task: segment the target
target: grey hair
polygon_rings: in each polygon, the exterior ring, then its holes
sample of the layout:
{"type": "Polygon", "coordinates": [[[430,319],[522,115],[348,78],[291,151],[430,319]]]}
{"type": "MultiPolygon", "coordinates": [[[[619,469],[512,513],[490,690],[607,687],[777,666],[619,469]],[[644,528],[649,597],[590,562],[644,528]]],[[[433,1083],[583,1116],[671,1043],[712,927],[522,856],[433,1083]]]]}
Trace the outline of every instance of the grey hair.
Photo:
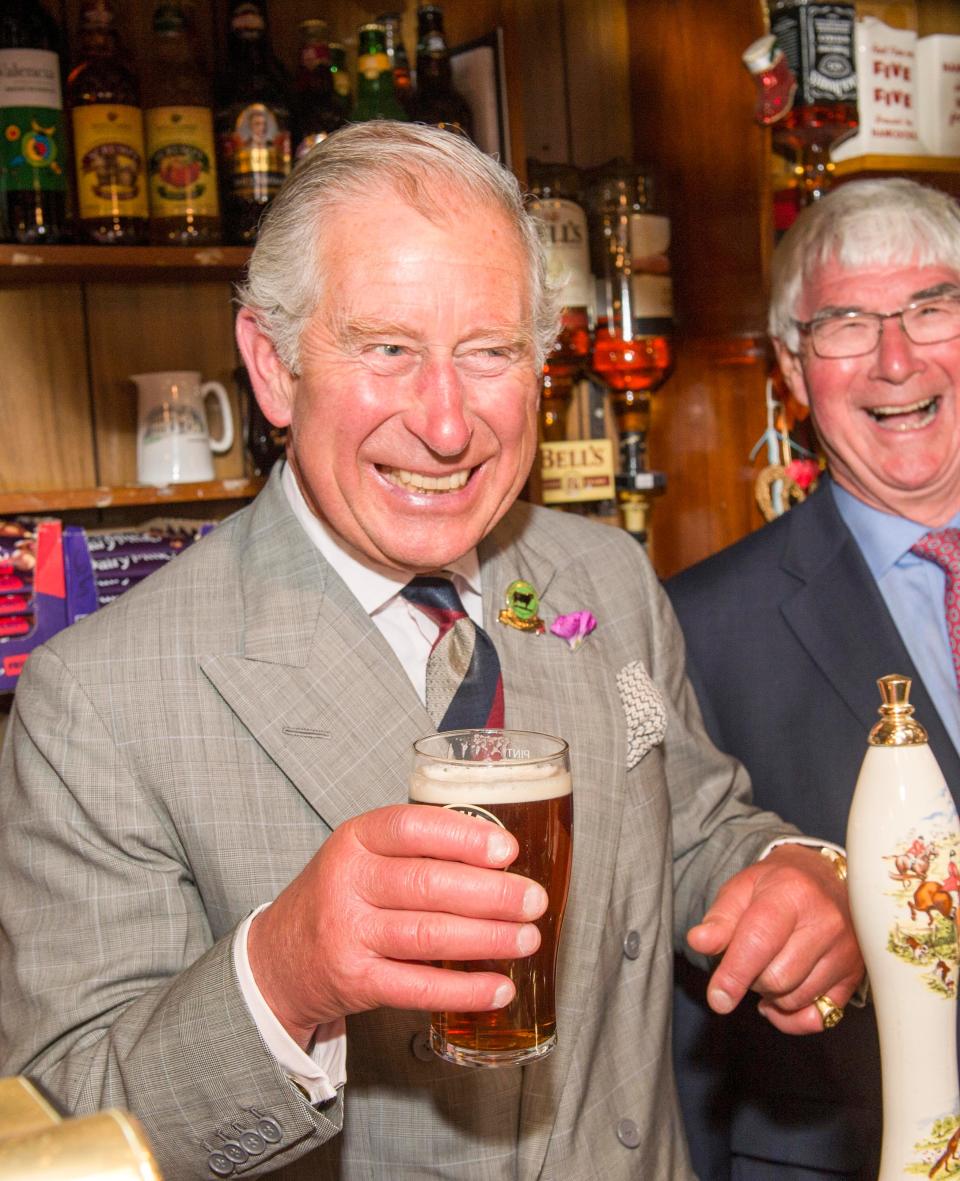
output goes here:
{"type": "Polygon", "coordinates": [[[950,195],[904,178],[888,178],[845,182],[803,211],[774,251],[768,333],[795,353],[799,347],[799,333],[794,323],[803,285],[824,265],[832,260],[845,269],[882,265],[948,266],[960,273],[960,207],[950,195]]]}
{"type": "Polygon", "coordinates": [[[519,183],[510,172],[463,137],[428,125],[376,120],[341,128],[308,153],[289,176],[262,220],[244,282],[237,288],[238,303],[251,311],[288,371],[298,373],[301,331],[319,304],[323,292],[322,229],[335,209],[386,186],[402,200],[433,221],[443,221],[449,212],[443,202],[443,188],[452,188],[477,205],[500,209],[515,228],[521,248],[529,261],[532,322],[529,326],[538,373],[558,334],[560,291],[548,277],[546,259],[535,219],[525,208],[519,183]]]}

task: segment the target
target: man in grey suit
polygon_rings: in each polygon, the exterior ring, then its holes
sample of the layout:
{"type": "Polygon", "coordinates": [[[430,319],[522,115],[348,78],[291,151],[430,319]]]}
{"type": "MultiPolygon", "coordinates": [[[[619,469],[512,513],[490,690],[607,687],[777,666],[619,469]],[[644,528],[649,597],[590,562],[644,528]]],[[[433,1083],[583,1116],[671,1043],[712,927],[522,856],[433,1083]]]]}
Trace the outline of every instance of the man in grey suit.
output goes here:
{"type": "Polygon", "coordinates": [[[833,859],[797,843],[797,830],[749,805],[744,772],[705,739],[672,614],[640,549],[622,533],[516,502],[536,453],[539,374],[557,322],[536,230],[513,178],[462,138],[421,126],[369,123],[340,131],[302,161],[263,223],[242,296],[236,336],[261,407],[273,424],[290,427],[287,461],[257,500],[136,591],[32,654],[20,684],[2,764],[0,813],[0,1028],[4,1069],[32,1074],[71,1112],[120,1103],[140,1116],[168,1179],[274,1174],[289,1178],[691,1178],[668,1059],[672,953],[685,939],[701,961],[717,956],[710,1003],[727,1012],[753,987],[772,1023],[795,1034],[819,1031],[824,994],[842,1011],[863,971],[833,859]],[[433,960],[510,960],[536,948],[544,889],[505,869],[517,852],[510,833],[447,810],[405,804],[412,741],[433,728],[423,704],[426,662],[438,629],[400,593],[414,574],[444,574],[499,653],[508,726],[563,735],[571,744],[576,821],[574,868],[559,963],[559,1048],[534,1066],[470,1071],[438,1060],[425,1044],[426,1010],[489,1010],[510,1003],[514,985],[501,972],[440,970],[433,960]],[[498,622],[507,586],[518,578],[534,585],[545,621],[587,610],[599,621],[580,646],[498,622]]]}
{"type": "MultiPolygon", "coordinates": [[[[770,326],[784,376],[800,402],[809,407],[831,471],[814,494],[776,521],[666,584],[687,641],[690,671],[712,739],[747,765],[757,802],[821,837],[841,842],[868,732],[878,716],[877,677],[896,672],[912,677],[911,702],[960,805],[960,694],[945,621],[945,571],[911,550],[929,530],[960,527],[960,209],[949,196],[901,178],[847,183],[804,212],[778,247],[774,260],[770,326]]],[[[787,1041],[746,1005],[728,1022],[717,1022],[705,1000],[706,976],[679,961],[675,1035],[678,1081],[695,1167],[703,1181],[795,1181],[826,1177],[875,1181],[880,1162],[881,1116],[879,1052],[873,1007],[853,1012],[830,1038],[787,1041]]]]}

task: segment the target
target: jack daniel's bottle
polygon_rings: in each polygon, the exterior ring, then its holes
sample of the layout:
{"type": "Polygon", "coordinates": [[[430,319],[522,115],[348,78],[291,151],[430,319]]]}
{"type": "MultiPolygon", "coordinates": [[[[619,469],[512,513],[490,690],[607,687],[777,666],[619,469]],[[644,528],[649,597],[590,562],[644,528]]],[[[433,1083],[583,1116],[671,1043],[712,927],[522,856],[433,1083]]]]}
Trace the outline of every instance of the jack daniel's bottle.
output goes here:
{"type": "Polygon", "coordinates": [[[823,4],[815,0],[772,0],[770,8],[770,30],[796,79],[797,87],[791,110],[773,126],[773,147],[802,167],[804,175],[804,202],[815,199],[824,192],[828,181],[829,148],[854,133],[858,125],[855,43],[855,5],[849,0],[823,4]]]}

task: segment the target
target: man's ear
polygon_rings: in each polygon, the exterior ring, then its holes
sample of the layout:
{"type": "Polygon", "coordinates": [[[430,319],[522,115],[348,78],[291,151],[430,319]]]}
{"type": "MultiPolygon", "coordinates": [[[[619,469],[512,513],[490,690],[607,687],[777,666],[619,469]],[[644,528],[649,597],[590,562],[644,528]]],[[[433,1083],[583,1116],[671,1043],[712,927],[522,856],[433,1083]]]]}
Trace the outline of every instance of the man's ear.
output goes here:
{"type": "Polygon", "coordinates": [[[774,338],[773,343],[779,367],[784,380],[793,397],[802,405],[809,407],[809,397],[805,377],[799,356],[787,348],[782,341],[774,338]]]}
{"type": "Polygon", "coordinates": [[[264,415],[273,426],[280,428],[288,426],[291,420],[295,393],[295,380],[281,361],[273,344],[260,328],[253,313],[243,307],[237,315],[235,328],[237,344],[245,365],[257,401],[264,415]]]}

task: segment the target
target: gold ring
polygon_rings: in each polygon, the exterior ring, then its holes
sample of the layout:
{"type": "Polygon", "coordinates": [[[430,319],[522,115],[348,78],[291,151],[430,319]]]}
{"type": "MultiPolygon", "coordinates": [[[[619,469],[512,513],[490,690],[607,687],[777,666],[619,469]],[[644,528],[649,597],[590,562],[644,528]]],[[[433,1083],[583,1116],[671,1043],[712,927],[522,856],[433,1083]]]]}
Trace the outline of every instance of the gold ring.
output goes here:
{"type": "Polygon", "coordinates": [[[844,1010],[835,1004],[828,995],[823,994],[816,997],[813,1002],[821,1016],[824,1029],[828,1030],[836,1026],[842,1019],[844,1015],[844,1010]]]}

